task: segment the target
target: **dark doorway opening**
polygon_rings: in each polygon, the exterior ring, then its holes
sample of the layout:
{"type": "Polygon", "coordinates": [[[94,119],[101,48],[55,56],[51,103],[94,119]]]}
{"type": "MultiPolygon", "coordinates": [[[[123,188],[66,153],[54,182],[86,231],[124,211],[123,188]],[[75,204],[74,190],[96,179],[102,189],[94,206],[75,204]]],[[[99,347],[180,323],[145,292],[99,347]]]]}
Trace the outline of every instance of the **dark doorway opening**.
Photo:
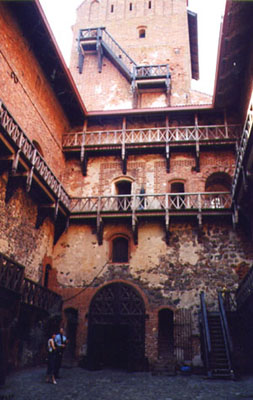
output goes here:
{"type": "MultiPolygon", "coordinates": [[[[123,196],[123,195],[131,195],[131,190],[132,184],[131,182],[126,180],[121,180],[123,181],[120,181],[115,184],[116,188],[117,195],[123,196]]],[[[131,207],[131,197],[129,196],[124,196],[124,197],[120,197],[118,200],[118,209],[121,211],[126,211],[130,209],[131,207]]]]}
{"type": "Polygon", "coordinates": [[[76,309],[72,308],[68,308],[64,310],[67,322],[66,329],[66,335],[68,340],[68,344],[65,352],[67,357],[72,358],[76,357],[75,356],[76,344],[76,337],[78,322],[78,312],[76,309]]]}
{"type": "Polygon", "coordinates": [[[132,286],[122,283],[117,282],[104,286],[94,297],[91,303],[89,313],[88,345],[87,360],[89,369],[101,369],[106,368],[130,370],[131,371],[140,371],[146,369],[145,350],[145,307],[142,299],[138,293],[132,286]]]}
{"type": "Polygon", "coordinates": [[[169,309],[163,309],[159,311],[158,318],[159,319],[158,326],[158,354],[159,358],[163,357],[167,357],[173,355],[174,341],[173,339],[174,335],[173,313],[174,312],[169,309]]]}
{"type": "MultiPolygon", "coordinates": [[[[176,209],[180,209],[185,208],[184,199],[185,199],[183,195],[179,195],[181,196],[172,196],[170,197],[171,201],[171,208],[176,209]]],[[[171,193],[178,193],[176,194],[184,193],[184,183],[182,182],[175,182],[171,183],[171,193]]]]}

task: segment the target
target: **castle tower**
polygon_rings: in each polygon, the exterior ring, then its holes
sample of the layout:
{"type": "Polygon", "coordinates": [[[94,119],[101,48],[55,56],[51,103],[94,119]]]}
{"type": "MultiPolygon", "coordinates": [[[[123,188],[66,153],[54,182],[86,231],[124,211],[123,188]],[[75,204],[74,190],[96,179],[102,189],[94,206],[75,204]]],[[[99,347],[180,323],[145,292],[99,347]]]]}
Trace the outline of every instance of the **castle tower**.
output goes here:
{"type": "MultiPolygon", "coordinates": [[[[73,44],[70,68],[82,97],[88,110],[123,109],[135,108],[164,107],[171,105],[186,105],[192,103],[190,86],[192,77],[198,79],[198,67],[196,14],[187,11],[187,2],[183,0],[144,0],[140,1],[116,0],[85,0],[79,7],[77,11],[77,21],[73,28],[73,44]],[[88,29],[103,27],[102,31],[95,29],[88,29]]],[[[205,102],[210,102],[209,98],[205,97],[205,102]]]]}

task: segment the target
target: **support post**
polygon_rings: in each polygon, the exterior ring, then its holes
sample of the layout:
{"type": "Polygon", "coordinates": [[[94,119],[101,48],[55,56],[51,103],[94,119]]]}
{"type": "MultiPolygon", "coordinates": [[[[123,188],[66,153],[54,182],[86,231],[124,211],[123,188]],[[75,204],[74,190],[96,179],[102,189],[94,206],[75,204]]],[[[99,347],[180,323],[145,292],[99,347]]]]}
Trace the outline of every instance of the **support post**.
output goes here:
{"type": "Polygon", "coordinates": [[[125,144],[126,128],[126,117],[123,118],[122,127],[122,146],[121,153],[122,167],[122,171],[123,175],[126,175],[127,171],[127,157],[125,144]]]}
{"type": "Polygon", "coordinates": [[[103,56],[102,39],[102,31],[99,27],[97,30],[97,36],[96,49],[98,57],[98,72],[100,73],[102,72],[103,56]]]}
{"type": "Polygon", "coordinates": [[[138,221],[135,213],[136,211],[136,204],[137,204],[136,200],[136,195],[133,195],[132,206],[132,225],[133,237],[135,245],[139,244],[138,243],[138,221]]]}
{"type": "Polygon", "coordinates": [[[169,212],[168,197],[168,193],[166,193],[165,202],[165,223],[166,239],[166,244],[169,245],[170,234],[169,229],[169,212]]]}
{"type": "Polygon", "coordinates": [[[98,243],[100,245],[104,244],[103,243],[103,222],[100,214],[101,208],[101,197],[99,197],[98,200],[97,216],[96,227],[96,231],[98,243]]]}

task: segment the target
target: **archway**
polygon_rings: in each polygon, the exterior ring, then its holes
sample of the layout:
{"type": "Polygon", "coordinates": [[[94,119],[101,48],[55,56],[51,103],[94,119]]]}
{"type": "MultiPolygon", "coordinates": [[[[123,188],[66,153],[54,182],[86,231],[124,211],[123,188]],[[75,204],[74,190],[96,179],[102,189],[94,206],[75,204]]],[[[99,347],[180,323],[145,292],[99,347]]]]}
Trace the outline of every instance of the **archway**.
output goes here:
{"type": "Polygon", "coordinates": [[[107,285],[99,290],[92,300],[89,311],[88,322],[89,320],[88,339],[88,367],[92,369],[113,368],[131,370],[143,370],[145,367],[145,305],[137,290],[128,284],[116,282],[107,285]]]}
{"type": "Polygon", "coordinates": [[[174,327],[173,323],[174,317],[173,311],[170,311],[172,310],[166,308],[159,311],[158,318],[158,357],[161,358],[167,358],[173,354],[174,342],[174,327]]]}

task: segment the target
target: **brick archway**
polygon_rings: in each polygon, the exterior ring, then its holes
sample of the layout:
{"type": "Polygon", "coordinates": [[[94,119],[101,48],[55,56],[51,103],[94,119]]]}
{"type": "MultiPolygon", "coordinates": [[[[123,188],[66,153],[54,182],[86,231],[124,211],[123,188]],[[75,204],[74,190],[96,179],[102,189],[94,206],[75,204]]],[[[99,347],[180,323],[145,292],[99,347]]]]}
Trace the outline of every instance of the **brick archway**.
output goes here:
{"type": "Polygon", "coordinates": [[[91,302],[89,310],[88,321],[88,365],[90,369],[113,368],[131,370],[143,370],[145,367],[145,306],[143,300],[140,295],[134,287],[128,284],[121,282],[114,282],[104,286],[96,293],[91,302]]]}

